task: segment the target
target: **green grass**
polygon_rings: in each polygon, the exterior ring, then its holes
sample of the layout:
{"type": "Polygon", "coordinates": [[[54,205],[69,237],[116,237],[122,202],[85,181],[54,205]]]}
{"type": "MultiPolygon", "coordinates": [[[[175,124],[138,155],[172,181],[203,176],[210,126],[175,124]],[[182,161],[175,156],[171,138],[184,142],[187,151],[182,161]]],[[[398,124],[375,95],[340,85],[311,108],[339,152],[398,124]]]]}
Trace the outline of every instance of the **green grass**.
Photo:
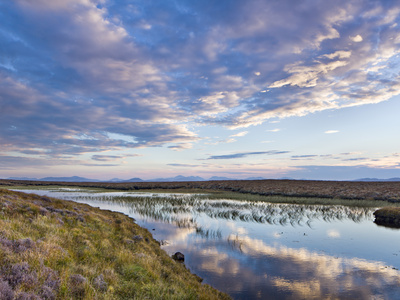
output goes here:
{"type": "Polygon", "coordinates": [[[82,204],[29,194],[13,192],[0,188],[0,294],[13,293],[14,297],[32,294],[51,299],[228,299],[227,295],[223,294],[207,285],[202,284],[197,276],[189,272],[183,264],[176,262],[165,253],[147,230],[142,228],[126,215],[109,211],[105,211],[82,204]],[[134,239],[138,235],[142,239],[134,239]]]}

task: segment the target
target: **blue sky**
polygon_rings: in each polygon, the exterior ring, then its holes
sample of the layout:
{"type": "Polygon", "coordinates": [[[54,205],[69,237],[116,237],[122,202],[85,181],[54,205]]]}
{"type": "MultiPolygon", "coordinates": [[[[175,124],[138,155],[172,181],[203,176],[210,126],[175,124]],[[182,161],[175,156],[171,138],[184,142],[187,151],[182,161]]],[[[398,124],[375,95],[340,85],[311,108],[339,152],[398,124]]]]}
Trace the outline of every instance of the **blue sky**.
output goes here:
{"type": "Polygon", "coordinates": [[[144,179],[182,175],[194,175],[203,177],[222,176],[241,179],[249,177],[346,180],[364,177],[400,177],[400,73],[400,1],[277,1],[247,0],[196,1],[36,0],[0,1],[0,178],[17,177],[71,176],[76,175],[99,179],[140,177],[144,179]]]}

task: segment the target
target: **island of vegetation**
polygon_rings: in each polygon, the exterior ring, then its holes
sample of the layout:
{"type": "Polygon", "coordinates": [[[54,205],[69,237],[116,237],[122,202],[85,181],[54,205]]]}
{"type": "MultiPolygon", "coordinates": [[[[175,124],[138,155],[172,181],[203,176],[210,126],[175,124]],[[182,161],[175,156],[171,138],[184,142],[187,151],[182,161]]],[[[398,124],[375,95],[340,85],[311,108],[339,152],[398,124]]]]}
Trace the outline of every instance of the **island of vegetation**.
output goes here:
{"type": "Polygon", "coordinates": [[[15,192],[0,188],[0,300],[25,299],[230,299],[226,295],[201,282],[201,278],[191,273],[184,264],[174,260],[163,251],[147,230],[137,225],[132,218],[120,213],[102,210],[83,204],[36,195],[15,192]]]}
{"type": "Polygon", "coordinates": [[[389,227],[400,228],[400,207],[383,207],[374,212],[375,220],[376,224],[389,227]]]}

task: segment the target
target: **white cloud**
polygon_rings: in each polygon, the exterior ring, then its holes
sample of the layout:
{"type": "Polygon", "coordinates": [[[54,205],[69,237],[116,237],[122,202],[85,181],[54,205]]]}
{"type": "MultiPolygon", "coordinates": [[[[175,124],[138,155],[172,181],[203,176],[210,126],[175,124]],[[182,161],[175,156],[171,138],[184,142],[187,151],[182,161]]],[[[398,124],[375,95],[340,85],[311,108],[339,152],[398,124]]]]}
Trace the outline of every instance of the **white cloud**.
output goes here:
{"type": "Polygon", "coordinates": [[[324,132],[326,134],[332,134],[340,132],[337,130],[329,130],[324,132]]]}
{"type": "Polygon", "coordinates": [[[326,57],[330,59],[338,58],[341,59],[349,58],[350,57],[352,52],[350,51],[335,51],[334,53],[326,54],[325,54],[321,57],[326,57]]]}
{"type": "Polygon", "coordinates": [[[362,36],[361,35],[357,35],[353,37],[350,37],[350,39],[354,42],[362,42],[363,40],[362,36]]]}
{"type": "Polygon", "coordinates": [[[340,67],[346,66],[349,63],[345,61],[334,61],[326,63],[317,62],[313,65],[309,66],[298,64],[287,65],[284,69],[287,73],[292,74],[287,78],[277,81],[276,81],[269,86],[271,88],[279,88],[287,85],[303,87],[316,87],[318,80],[322,79],[324,75],[340,67]]]}
{"type": "Polygon", "coordinates": [[[340,238],[341,236],[340,232],[334,229],[331,229],[327,231],[327,233],[328,237],[335,238],[340,238]]]}
{"type": "Polygon", "coordinates": [[[193,145],[192,143],[178,143],[178,144],[170,146],[168,146],[168,148],[176,151],[180,151],[188,149],[190,149],[194,146],[193,145]]]}
{"type": "Polygon", "coordinates": [[[240,132],[230,136],[231,137],[242,137],[248,134],[248,131],[243,131],[241,132],[240,132]]]}

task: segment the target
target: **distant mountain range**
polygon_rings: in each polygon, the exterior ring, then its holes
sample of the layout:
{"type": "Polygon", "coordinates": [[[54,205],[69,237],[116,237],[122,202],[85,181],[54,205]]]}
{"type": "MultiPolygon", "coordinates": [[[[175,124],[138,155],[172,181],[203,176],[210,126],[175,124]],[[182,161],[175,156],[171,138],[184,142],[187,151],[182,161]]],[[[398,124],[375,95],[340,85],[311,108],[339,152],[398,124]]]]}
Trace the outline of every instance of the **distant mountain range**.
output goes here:
{"type": "MultiPolygon", "coordinates": [[[[118,178],[111,178],[113,179],[103,181],[104,182],[171,182],[194,181],[200,181],[235,180],[239,180],[234,178],[222,177],[214,176],[208,179],[203,178],[198,176],[187,176],[177,175],[179,176],[164,178],[158,178],[146,180],[139,178],[133,178],[126,180],[118,178]]],[[[37,179],[39,178],[17,177],[12,177],[6,178],[12,180],[19,180],[42,181],[65,182],[101,182],[103,180],[92,179],[76,176],[70,177],[48,177],[37,179]]],[[[261,180],[266,178],[258,177],[251,177],[244,180],[261,180]]]]}
{"type": "MultiPolygon", "coordinates": [[[[185,176],[179,175],[174,177],[158,178],[146,180],[139,178],[133,178],[126,180],[118,178],[114,178],[109,180],[102,181],[104,180],[91,179],[77,176],[67,177],[48,177],[37,179],[39,178],[19,177],[12,177],[6,178],[12,180],[19,180],[42,181],[65,182],[171,182],[194,181],[210,181],[233,180],[241,180],[239,179],[224,177],[214,176],[208,179],[203,178],[198,176],[185,176]]],[[[399,176],[394,178],[385,179],[373,178],[361,178],[352,181],[377,182],[382,182],[384,181],[389,182],[400,181],[399,176]]],[[[242,180],[262,180],[267,179],[260,177],[250,177],[242,180]]],[[[285,177],[280,179],[292,180],[296,180],[294,179],[285,177]]]]}
{"type": "Polygon", "coordinates": [[[384,179],[372,178],[363,178],[355,180],[353,181],[363,181],[378,182],[383,181],[387,182],[392,181],[400,181],[400,178],[399,177],[395,177],[395,178],[384,179]]]}

